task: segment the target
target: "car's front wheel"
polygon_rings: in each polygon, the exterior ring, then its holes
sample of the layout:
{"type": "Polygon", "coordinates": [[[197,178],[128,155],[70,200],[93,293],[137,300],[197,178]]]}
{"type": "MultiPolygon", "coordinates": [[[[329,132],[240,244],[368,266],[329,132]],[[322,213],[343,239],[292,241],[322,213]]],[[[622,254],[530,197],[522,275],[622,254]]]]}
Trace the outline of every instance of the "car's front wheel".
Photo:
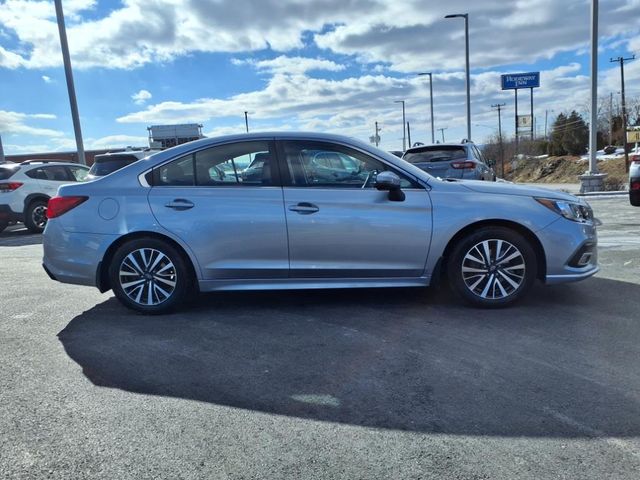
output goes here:
{"type": "Polygon", "coordinates": [[[181,304],[187,296],[192,283],[190,272],[185,260],[181,254],[176,248],[167,242],[154,238],[143,238],[130,241],[119,247],[114,255],[109,268],[109,275],[111,286],[117,298],[127,307],[145,314],[161,314],[173,310],[181,304]]]}
{"type": "Polygon", "coordinates": [[[485,227],[462,238],[454,247],[448,259],[447,274],[451,288],[466,301],[474,305],[484,307],[499,307],[509,305],[523,296],[531,287],[537,275],[537,265],[535,252],[528,240],[516,231],[502,227],[485,227]]]}
{"type": "Polygon", "coordinates": [[[29,204],[25,212],[25,225],[30,232],[35,233],[42,233],[47,223],[47,200],[35,200],[29,204]]]}

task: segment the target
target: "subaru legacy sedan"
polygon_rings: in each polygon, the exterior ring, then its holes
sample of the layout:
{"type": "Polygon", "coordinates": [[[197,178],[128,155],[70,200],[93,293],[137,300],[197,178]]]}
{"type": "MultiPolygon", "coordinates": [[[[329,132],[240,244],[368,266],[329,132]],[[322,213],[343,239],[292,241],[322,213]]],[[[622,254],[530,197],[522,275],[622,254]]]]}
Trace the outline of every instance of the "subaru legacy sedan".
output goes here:
{"type": "Polygon", "coordinates": [[[194,292],[241,290],[429,286],[444,279],[463,300],[480,307],[503,307],[521,298],[537,279],[549,284],[581,280],[597,273],[596,230],[591,208],[583,201],[564,193],[494,182],[441,180],[391,154],[364,143],[342,136],[302,133],[254,133],[198,140],[152,155],[94,182],[62,186],[47,207],[49,220],[44,235],[44,268],[54,281],[93,286],[104,292],[111,289],[126,307],[148,314],[167,313],[194,292]],[[252,165],[252,175],[242,175],[252,165]]]}

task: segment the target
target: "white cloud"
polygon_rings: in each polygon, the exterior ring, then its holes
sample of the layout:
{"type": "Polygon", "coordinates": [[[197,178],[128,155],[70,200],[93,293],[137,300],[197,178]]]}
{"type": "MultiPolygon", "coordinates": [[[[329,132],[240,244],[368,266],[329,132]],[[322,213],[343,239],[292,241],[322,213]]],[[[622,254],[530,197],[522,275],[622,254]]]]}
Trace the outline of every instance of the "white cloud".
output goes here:
{"type": "Polygon", "coordinates": [[[46,83],[52,83],[53,79],[52,81],[51,77],[44,75],[41,76],[42,80],[46,83]]]}
{"type": "Polygon", "coordinates": [[[282,55],[272,59],[258,61],[251,59],[246,60],[232,59],[233,65],[241,65],[245,64],[253,66],[259,71],[271,73],[291,74],[303,74],[312,71],[331,71],[335,72],[345,70],[345,66],[329,60],[319,58],[291,57],[282,55]]]}
{"type": "Polygon", "coordinates": [[[27,124],[30,119],[41,120],[53,120],[57,116],[49,114],[29,114],[17,112],[0,110],[0,132],[11,134],[19,134],[35,136],[56,137],[64,136],[63,132],[48,128],[35,127],[27,124]]]}
{"type": "Polygon", "coordinates": [[[134,101],[135,104],[140,105],[144,104],[148,100],[152,98],[152,94],[149,91],[142,89],[141,90],[131,96],[131,97],[134,101]]]}
{"type": "Polygon", "coordinates": [[[120,148],[127,146],[144,147],[148,147],[148,137],[144,136],[140,136],[117,134],[115,135],[111,135],[96,139],[90,138],[86,138],[86,148],[91,149],[97,149],[120,148]]]}
{"type": "MultiPolygon", "coordinates": [[[[462,67],[464,46],[463,23],[458,19],[445,21],[444,14],[461,11],[469,12],[472,67],[492,67],[514,62],[528,63],[589,45],[589,5],[585,0],[519,0],[511,2],[492,0],[470,3],[465,0],[450,0],[446,3],[420,0],[389,1],[375,0],[326,0],[322,1],[278,0],[127,0],[105,15],[82,19],[82,11],[93,8],[93,0],[75,0],[64,4],[69,17],[68,34],[74,67],[135,68],[151,62],[166,62],[193,52],[252,52],[269,49],[278,52],[286,52],[304,47],[306,38],[313,38],[318,46],[333,52],[354,56],[363,62],[388,62],[395,71],[411,72],[426,68],[455,69],[462,67]]],[[[0,24],[19,38],[21,46],[11,51],[0,46],[0,65],[9,68],[40,68],[60,65],[59,41],[52,2],[42,0],[6,0],[0,10],[0,24]]],[[[638,31],[639,0],[605,0],[600,8],[600,31],[603,39],[625,32],[638,31]]],[[[282,71],[274,64],[273,71],[282,71]]]]}

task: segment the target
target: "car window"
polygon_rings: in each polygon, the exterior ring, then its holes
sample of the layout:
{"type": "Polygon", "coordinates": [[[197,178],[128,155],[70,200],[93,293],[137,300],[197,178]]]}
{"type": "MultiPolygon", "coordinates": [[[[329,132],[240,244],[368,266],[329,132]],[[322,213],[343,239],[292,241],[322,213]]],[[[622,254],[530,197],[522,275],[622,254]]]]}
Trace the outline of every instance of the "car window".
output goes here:
{"type": "Polygon", "coordinates": [[[188,155],[161,166],[154,170],[154,185],[161,186],[191,186],[195,185],[195,180],[193,164],[193,154],[188,155]]]}
{"type": "Polygon", "coordinates": [[[472,152],[474,157],[475,158],[481,162],[486,163],[483,156],[479,149],[475,145],[471,145],[472,152]]]}
{"type": "Polygon", "coordinates": [[[291,183],[295,186],[320,187],[367,188],[374,188],[375,180],[378,173],[391,169],[401,177],[403,188],[410,188],[415,185],[403,175],[380,161],[365,154],[347,147],[328,143],[300,141],[285,141],[283,145],[284,156],[288,169],[291,183]]]}
{"type": "Polygon", "coordinates": [[[273,185],[272,158],[270,146],[268,141],[255,141],[251,142],[243,142],[217,146],[197,152],[195,156],[196,184],[200,186],[266,186],[273,185]]]}
{"type": "Polygon", "coordinates": [[[54,181],[75,181],[67,170],[65,166],[59,165],[53,166],[47,166],[41,168],[42,172],[39,172],[37,178],[45,180],[54,181]],[[42,174],[43,178],[40,178],[42,174]]]}
{"type": "Polygon", "coordinates": [[[127,154],[125,155],[100,155],[96,156],[89,172],[92,176],[104,176],[114,172],[128,165],[137,161],[139,159],[135,155],[127,154]]]}
{"type": "Polygon", "coordinates": [[[0,180],[6,180],[12,177],[16,172],[20,170],[20,167],[14,166],[0,166],[0,180]]]}
{"type": "Polygon", "coordinates": [[[426,163],[442,161],[464,160],[468,157],[465,148],[461,146],[440,146],[438,147],[429,147],[417,150],[405,152],[403,159],[413,164],[420,163],[426,163]]]}
{"type": "Polygon", "coordinates": [[[85,180],[87,176],[88,172],[87,168],[72,166],[70,166],[69,169],[75,180],[76,181],[81,182],[85,180]]]}
{"type": "Polygon", "coordinates": [[[154,169],[154,175],[153,184],[157,186],[266,186],[274,184],[272,168],[272,150],[268,141],[256,141],[254,142],[243,142],[217,146],[196,152],[154,169]]]}

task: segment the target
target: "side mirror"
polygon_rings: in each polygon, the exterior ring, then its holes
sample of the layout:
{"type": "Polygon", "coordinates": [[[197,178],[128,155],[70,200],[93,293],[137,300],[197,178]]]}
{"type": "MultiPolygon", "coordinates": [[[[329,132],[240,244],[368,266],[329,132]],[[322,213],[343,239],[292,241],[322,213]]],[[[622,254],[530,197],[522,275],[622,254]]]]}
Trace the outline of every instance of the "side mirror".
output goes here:
{"type": "Polygon", "coordinates": [[[377,190],[389,192],[389,200],[394,201],[405,201],[405,195],[401,188],[401,178],[396,174],[389,171],[384,171],[377,174],[374,186],[377,190]]]}

